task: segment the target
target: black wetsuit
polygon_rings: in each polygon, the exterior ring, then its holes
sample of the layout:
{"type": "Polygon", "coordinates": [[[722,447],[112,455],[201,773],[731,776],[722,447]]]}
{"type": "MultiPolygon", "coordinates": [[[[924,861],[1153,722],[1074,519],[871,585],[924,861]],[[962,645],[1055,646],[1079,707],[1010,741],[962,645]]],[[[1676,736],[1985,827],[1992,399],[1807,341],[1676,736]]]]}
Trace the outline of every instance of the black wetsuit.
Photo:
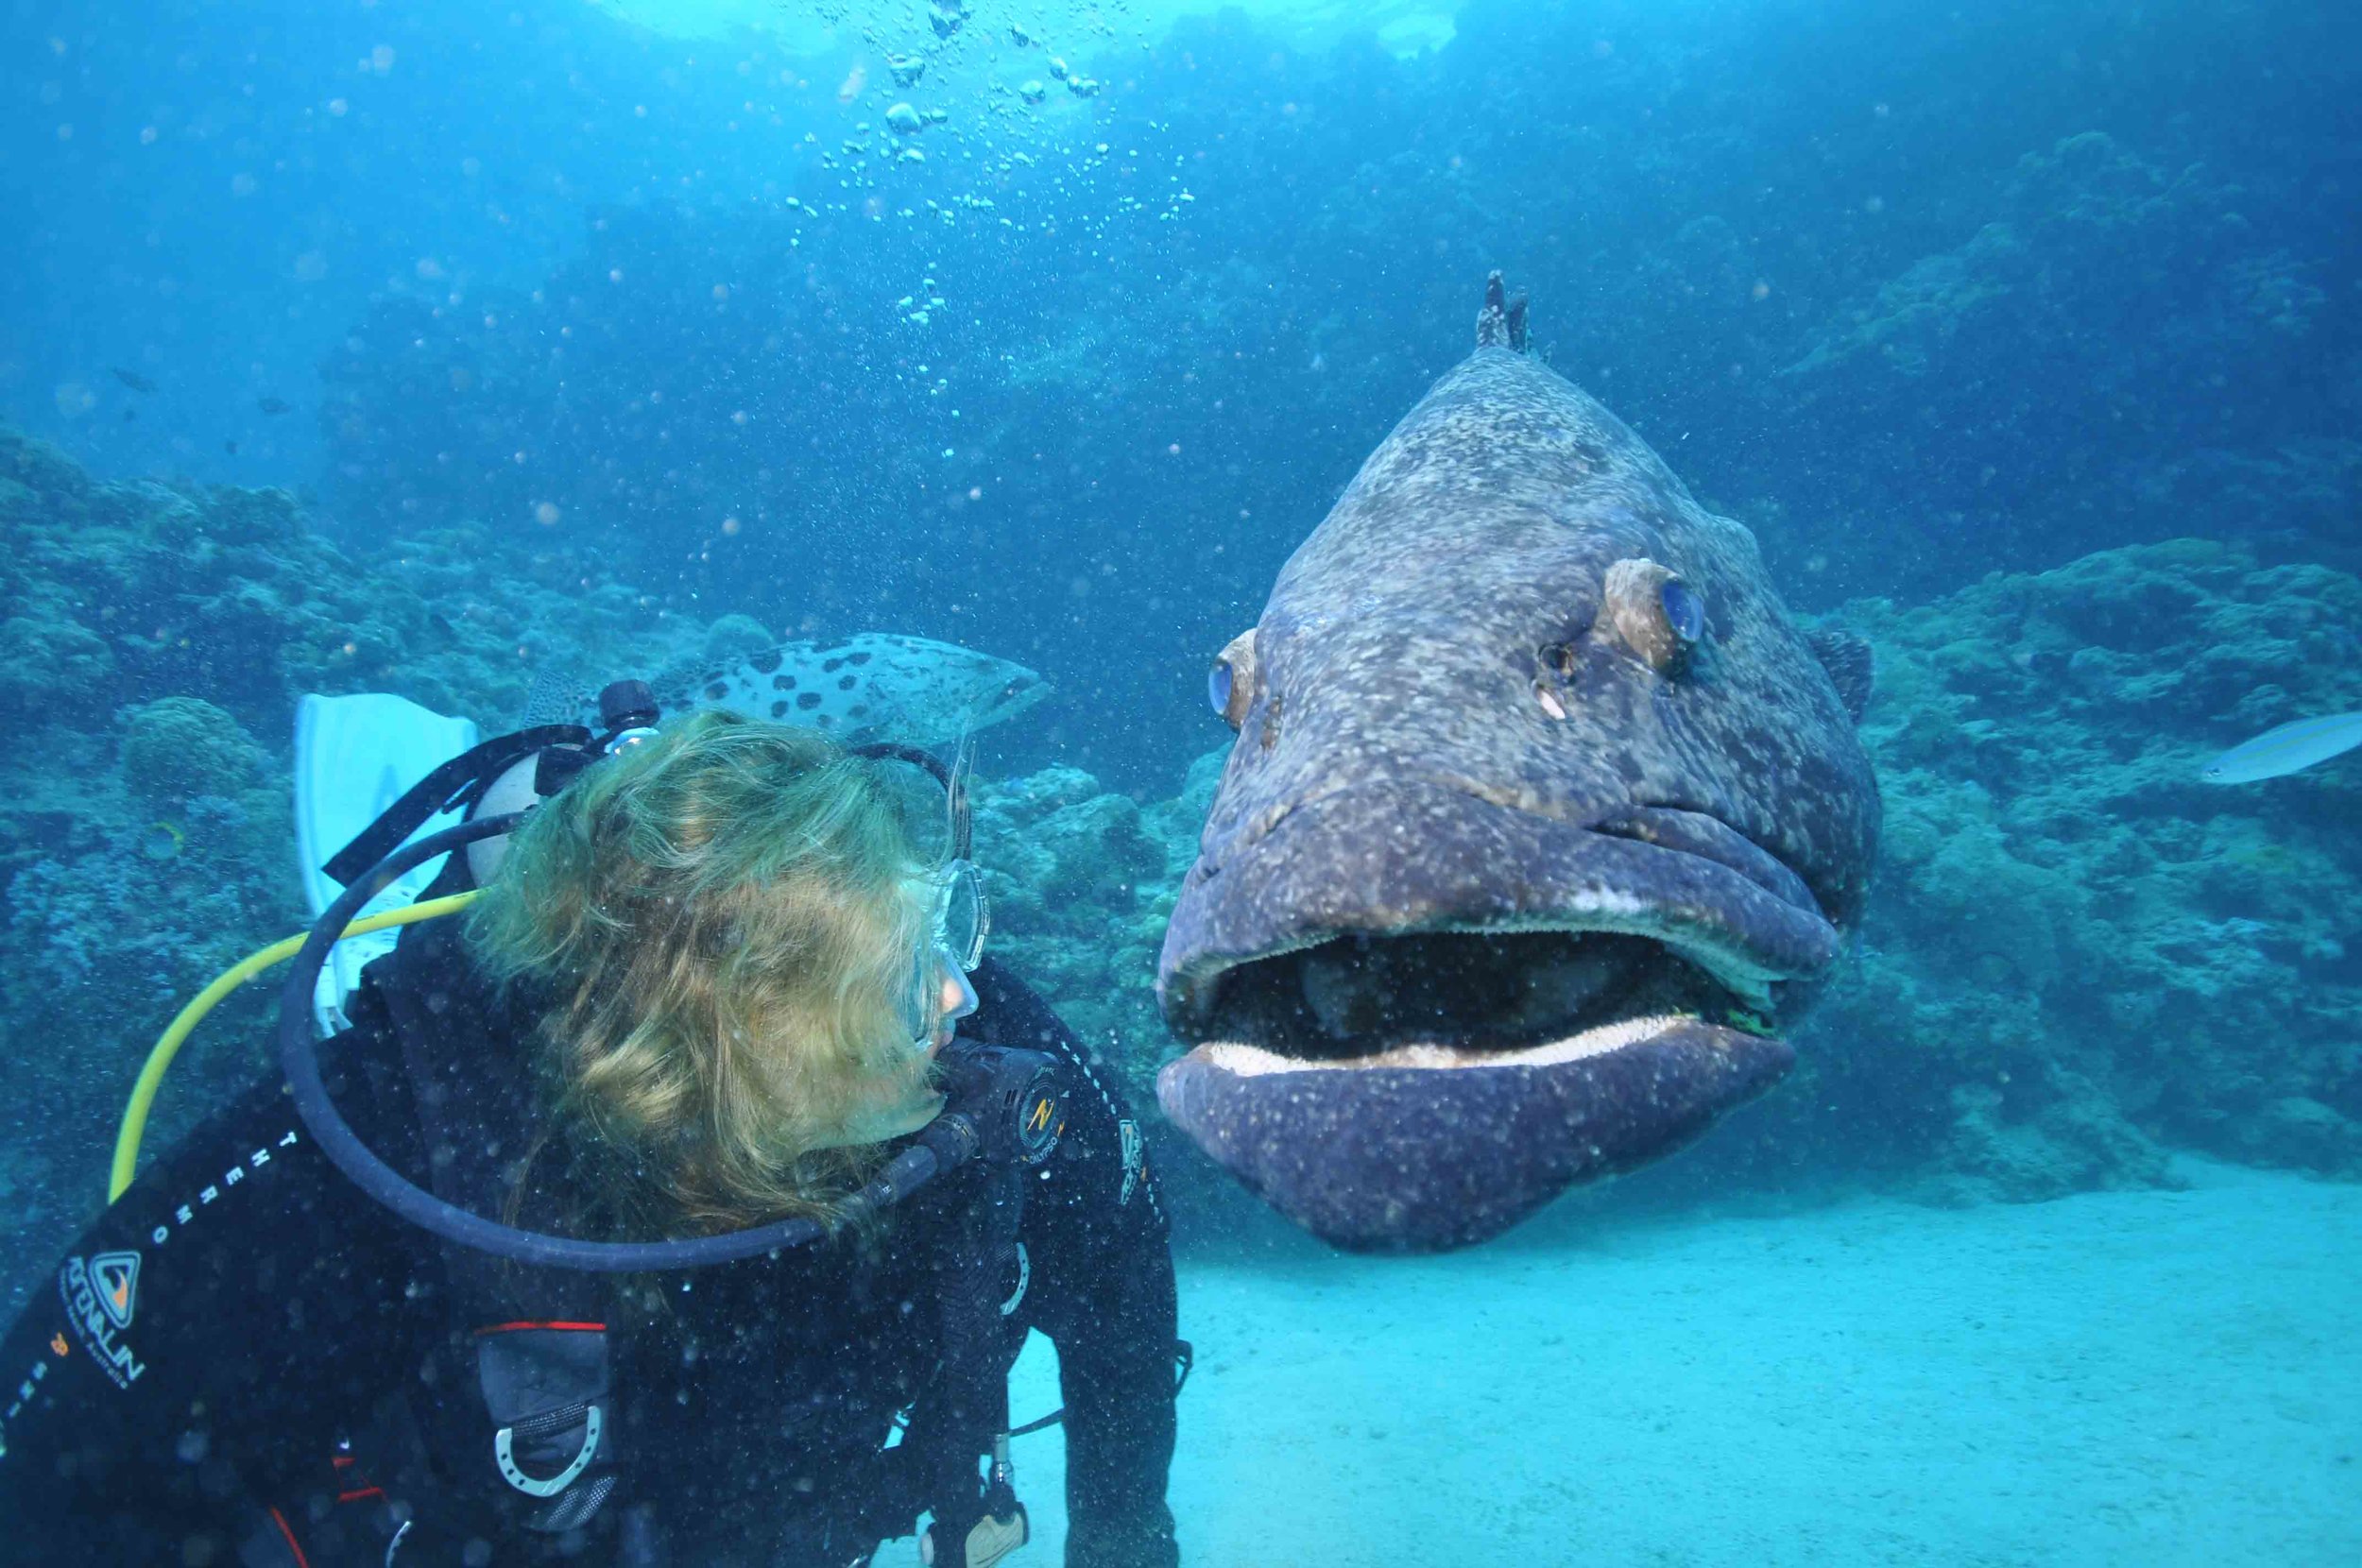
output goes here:
{"type": "MultiPolygon", "coordinates": [[[[611,1313],[615,1286],[595,1276],[493,1267],[412,1228],[361,1195],[317,1150],[278,1086],[252,1091],[152,1167],[84,1237],[0,1348],[0,1562],[282,1564],[574,1562],[781,1568],[855,1563],[933,1507],[947,1460],[973,1474],[975,1438],[945,1414],[961,1372],[942,1351],[942,1304],[983,1280],[1001,1314],[998,1377],[1030,1326],[1056,1343],[1067,1412],[1069,1565],[1137,1568],[1177,1560],[1163,1491],[1173,1442],[1174,1290],[1164,1214],[1107,1078],[1031,990],[988,963],[964,1036],[1053,1051],[1069,1065],[1068,1130],[1050,1164],[1022,1180],[1021,1250],[989,1260],[967,1254],[991,1173],[972,1166],[922,1188],[875,1235],[661,1277],[662,1310],[611,1313]],[[542,1340],[598,1329],[608,1355],[599,1506],[585,1525],[552,1531],[498,1470],[479,1357],[486,1336],[522,1329],[542,1340]]],[[[451,1171],[520,1151],[515,1063],[533,1014],[478,980],[449,921],[414,929],[352,998],[355,1025],[325,1052],[341,1109],[388,1161],[449,1189],[451,1171]]]]}

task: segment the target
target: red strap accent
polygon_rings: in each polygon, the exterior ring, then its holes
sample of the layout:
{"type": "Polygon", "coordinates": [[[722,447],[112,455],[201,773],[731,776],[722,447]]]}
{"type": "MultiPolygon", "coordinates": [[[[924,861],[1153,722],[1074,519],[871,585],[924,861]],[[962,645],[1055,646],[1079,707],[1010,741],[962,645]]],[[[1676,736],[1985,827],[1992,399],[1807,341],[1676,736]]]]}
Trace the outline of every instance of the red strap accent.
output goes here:
{"type": "Polygon", "coordinates": [[[332,1456],[332,1468],[341,1470],[351,1467],[354,1462],[353,1457],[346,1455],[332,1456]]]}
{"type": "Polygon", "coordinates": [[[337,1493],[336,1502],[340,1505],[370,1498],[384,1498],[385,1494],[381,1487],[368,1486],[359,1489],[344,1491],[337,1493]]]}
{"type": "Polygon", "coordinates": [[[570,1332],[606,1332],[607,1325],[601,1322],[556,1321],[520,1321],[484,1327],[474,1331],[476,1337],[517,1331],[533,1330],[547,1330],[570,1332]]]}
{"type": "Polygon", "coordinates": [[[277,1507],[269,1507],[268,1512],[282,1534],[299,1568],[311,1568],[308,1559],[297,1541],[283,1515],[277,1507]]]}

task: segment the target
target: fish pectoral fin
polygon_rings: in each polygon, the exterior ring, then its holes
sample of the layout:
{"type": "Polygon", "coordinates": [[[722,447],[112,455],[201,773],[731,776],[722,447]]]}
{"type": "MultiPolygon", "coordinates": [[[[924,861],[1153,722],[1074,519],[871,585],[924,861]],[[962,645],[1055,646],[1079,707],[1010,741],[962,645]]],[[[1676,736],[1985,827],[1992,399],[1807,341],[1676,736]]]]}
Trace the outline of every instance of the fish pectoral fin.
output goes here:
{"type": "Polygon", "coordinates": [[[1862,718],[1874,690],[1874,659],[1871,643],[1857,635],[1835,628],[1820,628],[1806,633],[1806,644],[1828,674],[1848,715],[1857,722],[1862,718]]]}

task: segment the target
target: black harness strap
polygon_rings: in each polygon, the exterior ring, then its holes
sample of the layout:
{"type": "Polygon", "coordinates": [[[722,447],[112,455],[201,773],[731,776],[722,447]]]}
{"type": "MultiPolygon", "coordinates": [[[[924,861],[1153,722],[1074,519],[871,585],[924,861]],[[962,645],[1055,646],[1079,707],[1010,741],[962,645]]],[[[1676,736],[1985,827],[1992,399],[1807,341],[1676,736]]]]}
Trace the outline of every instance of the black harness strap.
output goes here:
{"type": "Polygon", "coordinates": [[[436,814],[471,802],[492,779],[527,755],[554,746],[583,747],[592,737],[582,725],[539,725],[481,743],[436,767],[321,867],[326,874],[347,887],[405,842],[416,829],[436,814]]]}
{"type": "Polygon", "coordinates": [[[966,1539],[969,1529],[988,1512],[1006,1516],[1017,1508],[1003,1476],[980,1477],[980,1463],[1008,1428],[1007,1376],[1016,1348],[1002,1311],[1001,1284],[1016,1259],[1025,1195],[1023,1171],[1014,1166],[990,1171],[969,1201],[940,1262],[940,1384],[921,1424],[931,1428],[918,1444],[930,1457],[924,1502],[935,1515],[938,1553],[966,1539]]]}

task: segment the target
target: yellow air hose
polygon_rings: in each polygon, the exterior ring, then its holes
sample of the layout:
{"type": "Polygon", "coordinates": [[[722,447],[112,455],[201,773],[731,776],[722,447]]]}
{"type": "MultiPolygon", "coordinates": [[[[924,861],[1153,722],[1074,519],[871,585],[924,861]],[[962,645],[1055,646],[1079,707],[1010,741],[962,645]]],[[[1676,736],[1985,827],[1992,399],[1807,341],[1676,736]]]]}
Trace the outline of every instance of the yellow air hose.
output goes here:
{"type": "MultiPolygon", "coordinates": [[[[146,1121],[167,1068],[192,1031],[227,995],[263,971],[296,955],[309,932],[292,935],[252,953],[217,977],[180,1011],[158,1040],[144,1064],[120,1123],[110,1175],[108,1202],[118,1201],[131,1185],[146,1121]]],[[[358,919],[346,928],[338,940],[447,915],[467,906],[479,895],[474,890],[416,903],[358,919]]]]}

